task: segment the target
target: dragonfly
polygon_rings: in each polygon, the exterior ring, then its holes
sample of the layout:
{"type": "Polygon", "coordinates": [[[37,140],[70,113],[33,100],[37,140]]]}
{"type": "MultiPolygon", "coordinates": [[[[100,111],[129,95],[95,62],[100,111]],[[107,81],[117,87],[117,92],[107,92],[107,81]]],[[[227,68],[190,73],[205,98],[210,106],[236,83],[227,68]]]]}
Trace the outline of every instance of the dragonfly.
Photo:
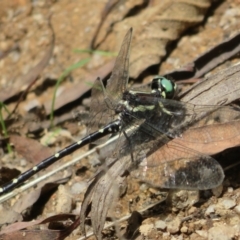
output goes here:
{"type": "MultiPolygon", "coordinates": [[[[180,137],[185,130],[199,120],[218,110],[220,106],[198,106],[193,104],[172,100],[176,91],[176,85],[170,80],[160,76],[153,77],[151,85],[151,91],[145,91],[128,89],[128,75],[130,47],[132,31],[130,30],[125,37],[114,68],[118,69],[110,78],[107,85],[107,90],[102,86],[101,94],[106,101],[101,101],[97,100],[97,103],[103,102],[105,110],[103,117],[110,119],[112,115],[111,111],[118,115],[120,131],[125,137],[119,145],[114,151],[118,152],[117,157],[119,158],[127,156],[133,163],[137,161],[137,166],[157,149],[176,137],[180,137]]],[[[163,174],[158,174],[162,178],[166,175],[166,181],[162,187],[169,188],[197,189],[202,190],[213,188],[221,184],[224,174],[221,167],[217,161],[211,157],[181,146],[176,146],[172,155],[176,155],[188,154],[188,159],[178,159],[173,156],[174,161],[171,163],[164,163],[164,159],[158,163],[158,159],[154,159],[153,166],[161,165],[163,174]],[[177,172],[177,165],[182,170],[177,172]]],[[[222,111],[227,111],[228,107],[220,107],[222,111]]],[[[100,119],[100,117],[96,116],[92,119],[100,119]]]]}
{"type": "Polygon", "coordinates": [[[231,107],[215,106],[200,106],[182,102],[172,99],[176,91],[176,85],[171,81],[165,78],[158,76],[154,77],[152,81],[151,90],[129,89],[128,84],[129,59],[132,30],[129,30],[124,39],[118,56],[115,65],[113,73],[108,81],[106,90],[102,84],[100,94],[105,101],[101,101],[104,106],[100,106],[105,110],[102,116],[107,119],[111,119],[113,113],[118,116],[119,124],[120,128],[118,133],[119,137],[115,149],[105,161],[105,166],[98,172],[86,191],[80,214],[82,232],[85,232],[84,225],[84,221],[88,214],[89,206],[91,205],[91,215],[95,217],[92,221],[93,228],[95,235],[99,237],[106,217],[108,207],[113,201],[119,179],[128,172],[142,181],[146,182],[155,187],[192,190],[203,190],[215,188],[223,182],[224,176],[223,170],[219,163],[212,157],[198,152],[180,144],[171,145],[165,155],[156,154],[156,152],[174,138],[181,138],[184,131],[189,128],[196,125],[201,120],[208,118],[218,119],[218,112],[240,112],[239,110],[231,107]]]}
{"type": "MultiPolygon", "coordinates": [[[[96,79],[92,89],[92,99],[90,108],[90,112],[87,136],[80,140],[70,145],[51,156],[45,159],[33,167],[12,180],[4,184],[0,188],[0,195],[2,195],[13,190],[23,183],[38,172],[46,168],[62,158],[72,153],[78,149],[90,143],[96,143],[100,142],[99,139],[105,139],[109,135],[113,135],[121,129],[122,125],[125,121],[121,121],[115,118],[116,114],[122,113],[121,104],[118,103],[120,98],[121,99],[128,96],[121,96],[126,93],[127,81],[128,80],[127,73],[128,66],[122,66],[122,59],[127,58],[127,54],[129,57],[130,40],[132,34],[130,30],[124,41],[120,52],[118,56],[110,78],[108,81],[106,90],[104,89],[103,84],[99,78],[96,79]],[[122,77],[117,83],[118,76],[122,76],[122,77]],[[104,90],[104,95],[102,91],[102,90],[104,90]]],[[[175,84],[167,79],[162,77],[156,77],[152,82],[152,91],[165,97],[173,97],[175,90],[175,84]]],[[[129,119],[128,115],[125,119],[129,119]]],[[[150,94],[147,92],[146,96],[150,94]]],[[[131,94],[134,95],[133,91],[131,94]]]]}

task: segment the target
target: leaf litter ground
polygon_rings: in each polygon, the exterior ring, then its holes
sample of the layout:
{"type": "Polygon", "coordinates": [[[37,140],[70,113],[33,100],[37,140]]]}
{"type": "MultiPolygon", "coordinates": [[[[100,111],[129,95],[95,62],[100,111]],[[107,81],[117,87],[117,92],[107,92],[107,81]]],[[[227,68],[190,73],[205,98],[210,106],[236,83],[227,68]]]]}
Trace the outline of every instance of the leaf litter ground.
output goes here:
{"type": "MultiPolygon", "coordinates": [[[[31,146],[26,154],[19,151],[16,158],[3,158],[3,164],[12,168],[19,165],[21,172],[26,170],[45,157],[39,154],[50,155],[49,150],[43,150],[25,138],[26,133],[40,139],[44,128],[49,127],[49,122],[43,118],[39,120],[39,112],[36,119],[36,115],[25,111],[34,105],[38,106],[42,104],[49,106],[53,97],[54,83],[67,67],[80,60],[89,57],[89,55],[80,56],[72,53],[73,48],[87,48],[99,21],[100,9],[104,9],[104,3],[97,6],[90,1],[84,7],[74,2],[63,1],[56,3],[39,2],[34,7],[27,1],[16,1],[16,5],[9,6],[6,2],[6,11],[9,15],[5,15],[2,36],[1,46],[4,50],[8,49],[16,42],[20,45],[21,51],[13,51],[3,61],[1,68],[2,79],[1,84],[1,89],[15,89],[20,78],[25,74],[42,59],[50,43],[51,33],[45,21],[49,13],[49,9],[54,12],[52,22],[56,37],[55,49],[50,63],[44,70],[34,89],[20,105],[20,116],[26,116],[21,120],[14,120],[14,126],[11,125],[11,129],[20,133],[20,139],[15,142],[22,142],[21,150],[25,146],[31,146]],[[25,157],[20,157],[20,152],[25,157]],[[15,14],[19,10],[20,14],[15,14]],[[26,156],[34,161],[29,160],[26,156]]],[[[154,217],[144,220],[140,229],[140,239],[144,236],[150,239],[162,238],[167,239],[181,238],[188,239],[206,239],[207,234],[218,239],[222,236],[236,237],[239,230],[239,193],[239,168],[235,168],[226,172],[226,179],[223,186],[223,194],[219,196],[218,191],[215,196],[209,191],[201,192],[199,201],[195,194],[188,196],[184,191],[177,194],[173,202],[168,201],[163,212],[161,206],[152,210],[149,215],[154,217]],[[191,202],[198,202],[192,207],[191,202]],[[215,236],[216,231],[220,234],[215,236]]],[[[28,216],[44,219],[51,215],[55,215],[62,212],[79,214],[79,208],[88,179],[93,175],[98,156],[94,156],[89,159],[85,159],[73,169],[64,172],[50,180],[48,185],[44,191],[41,187],[23,198],[14,208],[21,211],[33,205],[31,212],[28,216]],[[66,185],[58,185],[67,181],[66,185]],[[39,198],[41,191],[43,197],[39,198]]],[[[184,36],[178,43],[178,47],[171,53],[166,62],[162,65],[161,72],[167,72],[184,65],[218,43],[224,40],[223,36],[228,35],[240,27],[233,20],[230,22],[227,14],[231,13],[230,5],[238,4],[234,1],[229,1],[214,8],[203,28],[194,29],[200,33],[184,36]]],[[[79,68],[69,76],[70,80],[63,83],[58,91],[66,93],[71,96],[77,94],[77,98],[90,87],[85,83],[86,79],[94,80],[98,76],[103,76],[111,70],[111,66],[103,68],[100,67],[108,62],[109,58],[97,57],[97,61],[93,61],[84,68],[79,68]]],[[[137,183],[132,182],[128,187],[128,196],[118,202],[115,213],[119,217],[129,214],[129,200],[131,204],[131,211],[143,208],[153,200],[159,200],[162,194],[153,189],[139,191],[137,183]]],[[[73,138],[78,139],[85,135],[84,126],[78,127],[76,122],[65,123],[66,119],[72,120],[71,110],[68,114],[63,108],[64,115],[58,115],[56,119],[60,126],[68,130],[68,134],[61,130],[52,132],[55,139],[51,152],[54,152],[69,144],[73,138]]],[[[238,160],[238,147],[219,154],[215,157],[220,160],[224,167],[229,162],[234,162],[238,160]]],[[[9,212],[13,208],[4,206],[2,224],[7,222],[6,216],[20,220],[22,216],[17,212],[9,212]]],[[[219,67],[223,69],[237,61],[235,59],[219,67]]],[[[14,109],[16,99],[8,104],[9,109],[14,109]]],[[[106,233],[106,239],[110,238],[113,233],[110,228],[106,233]]],[[[239,19],[237,14],[232,13],[231,19],[239,19]]],[[[106,49],[112,51],[117,51],[117,46],[106,49]]],[[[107,26],[103,27],[99,36],[104,33],[107,26]]],[[[78,235],[72,235],[70,239],[77,239],[78,235]]],[[[77,151],[84,154],[87,148],[77,151]]],[[[138,218],[132,222],[139,222],[138,218]]],[[[64,161],[70,160],[68,156],[64,161]]],[[[79,234],[78,229],[74,234],[79,234]]],[[[130,1],[132,5],[137,3],[130,1]]],[[[119,37],[120,42],[123,37],[119,37]]],[[[117,8],[113,11],[118,12],[117,8]]],[[[108,44],[107,40],[104,44],[108,44]]]]}

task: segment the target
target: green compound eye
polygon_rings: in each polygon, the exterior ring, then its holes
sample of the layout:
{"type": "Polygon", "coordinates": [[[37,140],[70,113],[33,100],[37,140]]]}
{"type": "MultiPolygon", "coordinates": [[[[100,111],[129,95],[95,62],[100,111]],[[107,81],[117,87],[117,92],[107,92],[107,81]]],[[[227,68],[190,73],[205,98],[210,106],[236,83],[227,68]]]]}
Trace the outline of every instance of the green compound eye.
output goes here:
{"type": "Polygon", "coordinates": [[[169,80],[165,78],[162,78],[161,80],[161,84],[165,90],[166,93],[172,93],[174,91],[172,82],[169,80]]]}
{"type": "Polygon", "coordinates": [[[160,76],[155,76],[152,81],[151,87],[153,91],[158,91],[162,97],[167,98],[173,98],[176,90],[176,84],[172,81],[164,77],[160,76]]]}

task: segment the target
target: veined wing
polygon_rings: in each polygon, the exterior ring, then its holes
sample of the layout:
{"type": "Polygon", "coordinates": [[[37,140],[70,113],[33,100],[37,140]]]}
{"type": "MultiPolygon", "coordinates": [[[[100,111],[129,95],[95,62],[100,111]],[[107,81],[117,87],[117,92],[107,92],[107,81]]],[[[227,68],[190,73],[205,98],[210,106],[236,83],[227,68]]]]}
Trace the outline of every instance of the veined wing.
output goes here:
{"type": "Polygon", "coordinates": [[[223,170],[217,161],[211,157],[203,154],[179,144],[174,144],[170,142],[172,139],[163,134],[154,132],[149,130],[150,126],[145,123],[139,126],[135,126],[135,128],[132,132],[126,133],[127,137],[123,142],[121,150],[119,152],[120,161],[127,165],[132,161],[132,169],[130,169],[131,174],[143,181],[149,183],[153,186],[163,188],[196,189],[202,190],[216,187],[222,183],[224,176],[223,170]],[[163,146],[165,151],[160,151],[163,146]],[[166,143],[168,147],[164,147],[166,143]]]}
{"type": "Polygon", "coordinates": [[[92,88],[92,95],[90,107],[89,121],[88,126],[88,134],[97,131],[103,127],[108,123],[112,122],[113,120],[114,114],[113,110],[108,107],[104,100],[104,95],[101,81],[100,79],[96,79],[92,88]]]}
{"type": "Polygon", "coordinates": [[[115,64],[111,75],[107,82],[107,86],[105,91],[100,79],[96,79],[92,89],[92,96],[91,100],[89,122],[88,133],[96,131],[104,126],[109,122],[113,121],[114,115],[114,104],[118,103],[118,100],[122,98],[122,94],[126,89],[128,82],[129,59],[131,39],[132,35],[132,28],[127,33],[124,39],[120,50],[115,62],[115,64]],[[112,104],[112,107],[108,106],[112,104]]]}
{"type": "Polygon", "coordinates": [[[113,102],[122,98],[122,93],[126,90],[128,82],[129,74],[129,63],[130,49],[132,34],[132,28],[130,28],[130,29],[125,36],[119,53],[116,59],[114,67],[111,76],[108,81],[107,84],[107,94],[111,101],[113,102]]]}
{"type": "MultiPolygon", "coordinates": [[[[161,148],[153,152],[145,148],[141,154],[141,162],[138,161],[138,168],[130,174],[142,181],[146,182],[155,187],[194,190],[203,190],[215,188],[221,184],[224,178],[224,174],[221,166],[216,160],[209,156],[205,155],[186,147],[169,142],[162,152],[161,148]]],[[[158,144],[162,145],[164,141],[161,139],[158,144]]],[[[142,149],[145,146],[137,146],[142,149]]],[[[137,160],[140,156],[135,156],[137,160]]],[[[155,141],[153,145],[157,146],[155,141]]],[[[149,141],[147,145],[152,143],[149,141]]]]}

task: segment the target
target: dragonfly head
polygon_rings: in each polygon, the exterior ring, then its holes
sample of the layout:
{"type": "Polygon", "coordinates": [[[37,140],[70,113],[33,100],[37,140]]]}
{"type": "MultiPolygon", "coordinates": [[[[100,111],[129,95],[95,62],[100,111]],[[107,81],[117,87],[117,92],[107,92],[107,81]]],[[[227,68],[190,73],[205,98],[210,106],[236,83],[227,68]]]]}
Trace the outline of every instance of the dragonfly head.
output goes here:
{"type": "Polygon", "coordinates": [[[151,86],[152,92],[158,92],[163,98],[172,99],[174,96],[177,90],[177,86],[173,81],[166,78],[162,76],[155,76],[152,80],[151,86]]]}

